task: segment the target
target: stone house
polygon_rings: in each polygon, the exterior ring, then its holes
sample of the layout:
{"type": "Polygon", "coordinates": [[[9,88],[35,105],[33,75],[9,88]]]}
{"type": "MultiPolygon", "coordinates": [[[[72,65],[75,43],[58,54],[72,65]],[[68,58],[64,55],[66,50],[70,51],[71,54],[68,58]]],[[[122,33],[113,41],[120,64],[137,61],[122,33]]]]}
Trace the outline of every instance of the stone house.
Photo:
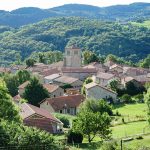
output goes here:
{"type": "Polygon", "coordinates": [[[64,95],[64,89],[63,89],[57,85],[51,84],[43,84],[43,88],[44,86],[45,90],[46,88],[49,94],[50,98],[62,96],[64,95]]]}
{"type": "Polygon", "coordinates": [[[110,66],[109,71],[111,72],[120,74],[123,73],[123,67],[117,64],[113,64],[115,65],[110,66]]]}
{"type": "Polygon", "coordinates": [[[117,99],[117,93],[116,93],[113,91],[107,88],[93,82],[92,83],[88,83],[90,84],[85,85],[85,88],[86,98],[90,98],[88,99],[92,98],[97,100],[102,99],[110,99],[110,97],[113,101],[114,103],[117,99]]]}
{"type": "Polygon", "coordinates": [[[24,125],[29,126],[36,127],[42,130],[44,130],[52,134],[59,133],[61,133],[63,130],[63,124],[59,119],[55,118],[52,114],[45,110],[29,104],[28,103],[24,103],[20,105],[19,104],[20,110],[20,114],[23,120],[24,125]]]}
{"type": "Polygon", "coordinates": [[[52,84],[55,79],[61,76],[60,74],[54,74],[44,77],[44,83],[47,84],[52,84]]]}
{"type": "Polygon", "coordinates": [[[101,85],[102,86],[107,86],[107,84],[108,84],[110,80],[115,79],[119,79],[113,74],[108,73],[100,72],[95,76],[92,76],[93,81],[96,83],[101,85]]]}
{"type": "Polygon", "coordinates": [[[40,108],[42,108],[50,112],[50,113],[54,113],[55,112],[65,114],[76,115],[78,111],[78,109],[80,105],[84,100],[85,99],[83,95],[73,95],[69,96],[64,96],[53,98],[48,98],[44,100],[40,103],[40,108]]]}
{"type": "Polygon", "coordinates": [[[72,85],[71,86],[75,89],[81,89],[81,88],[83,84],[84,83],[77,78],[75,78],[63,75],[64,76],[61,76],[53,80],[53,83],[57,85],[62,86],[66,84],[72,85]]]}

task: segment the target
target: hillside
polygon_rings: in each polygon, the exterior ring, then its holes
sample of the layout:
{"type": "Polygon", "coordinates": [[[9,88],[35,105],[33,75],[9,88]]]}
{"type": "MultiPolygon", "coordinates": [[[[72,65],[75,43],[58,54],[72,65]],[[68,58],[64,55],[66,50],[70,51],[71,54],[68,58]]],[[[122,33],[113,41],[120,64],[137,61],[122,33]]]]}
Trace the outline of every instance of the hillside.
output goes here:
{"type": "Polygon", "coordinates": [[[150,17],[150,3],[132,3],[134,4],[126,5],[119,5],[107,7],[97,7],[88,5],[74,4],[69,4],[49,9],[43,9],[31,7],[24,8],[20,8],[16,10],[10,11],[12,12],[4,11],[0,10],[0,25],[4,25],[14,27],[20,27],[20,26],[38,22],[44,19],[52,17],[71,17],[69,16],[83,17],[95,19],[99,19],[105,21],[114,21],[119,20],[124,22],[128,21],[132,20],[131,21],[139,19],[146,19],[150,17]]]}
{"type": "Polygon", "coordinates": [[[57,50],[63,51],[67,44],[71,44],[75,43],[84,50],[90,50],[102,55],[107,55],[111,53],[121,57],[123,57],[127,60],[131,60],[137,63],[141,59],[145,58],[149,54],[150,46],[150,30],[146,28],[142,28],[128,24],[125,25],[117,23],[111,22],[103,22],[96,20],[92,20],[75,17],[67,18],[57,18],[47,19],[32,25],[29,25],[16,29],[4,26],[0,26],[0,64],[9,64],[13,62],[21,56],[22,61],[26,58],[30,56],[33,52],[37,52],[44,51],[42,52],[57,50]]]}

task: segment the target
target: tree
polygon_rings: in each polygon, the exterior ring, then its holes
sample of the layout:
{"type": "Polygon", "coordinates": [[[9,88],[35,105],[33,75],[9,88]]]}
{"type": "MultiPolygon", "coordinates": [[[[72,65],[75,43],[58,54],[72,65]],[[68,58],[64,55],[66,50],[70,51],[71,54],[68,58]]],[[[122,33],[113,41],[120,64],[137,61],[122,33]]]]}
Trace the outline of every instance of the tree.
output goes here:
{"type": "Polygon", "coordinates": [[[28,100],[29,103],[36,106],[39,106],[39,102],[40,102],[44,99],[49,97],[49,93],[48,92],[42,85],[42,84],[39,83],[39,80],[34,77],[34,78],[31,79],[29,84],[25,87],[25,92],[23,94],[23,98],[28,100]]]}
{"type": "Polygon", "coordinates": [[[99,60],[98,56],[94,53],[90,51],[87,51],[87,50],[83,52],[83,56],[84,64],[88,64],[92,62],[98,62],[99,60]]]}
{"type": "Polygon", "coordinates": [[[102,113],[98,112],[95,113],[91,111],[86,109],[82,109],[77,116],[77,118],[73,123],[73,129],[75,132],[79,132],[86,136],[87,136],[89,143],[94,139],[97,134],[102,138],[100,139],[106,139],[110,137],[110,134],[111,132],[109,128],[110,126],[111,119],[107,113],[100,114],[102,113]]]}
{"type": "Polygon", "coordinates": [[[80,109],[82,110],[83,109],[87,109],[93,112],[93,113],[100,112],[101,114],[106,113],[108,113],[110,116],[113,115],[112,107],[104,100],[102,99],[98,100],[92,99],[86,99],[83,104],[82,104],[80,109]]]}
{"type": "Polygon", "coordinates": [[[150,68],[150,53],[144,60],[140,62],[140,66],[144,68],[150,68]]]}
{"type": "Polygon", "coordinates": [[[147,104],[148,108],[148,118],[149,116],[148,120],[150,125],[150,88],[146,91],[148,92],[144,94],[144,100],[147,104]]]}
{"type": "Polygon", "coordinates": [[[20,85],[18,79],[16,75],[9,74],[5,74],[3,77],[4,80],[8,89],[9,94],[13,97],[17,95],[18,93],[18,86],[20,85]]]}
{"type": "Polygon", "coordinates": [[[93,82],[92,78],[89,77],[86,79],[85,80],[82,87],[81,92],[81,93],[85,95],[86,94],[85,91],[85,85],[93,82]]]}
{"type": "Polygon", "coordinates": [[[12,121],[21,122],[21,121],[18,111],[13,102],[12,98],[8,93],[8,89],[7,89],[4,81],[2,80],[0,80],[0,119],[9,120],[7,121],[12,121]]]}
{"type": "Polygon", "coordinates": [[[31,74],[26,70],[19,70],[16,75],[18,79],[20,85],[21,84],[22,84],[27,81],[30,80],[31,76],[31,74]]]}
{"type": "Polygon", "coordinates": [[[31,58],[30,58],[26,60],[26,63],[27,67],[33,67],[34,66],[35,60],[31,58]]]}
{"type": "Polygon", "coordinates": [[[111,90],[116,92],[118,88],[119,84],[119,83],[117,79],[113,79],[109,81],[108,86],[111,90]]]}
{"type": "Polygon", "coordinates": [[[143,93],[145,90],[144,86],[143,86],[139,84],[137,84],[135,83],[131,81],[126,83],[126,88],[125,86],[126,93],[132,96],[143,93]],[[133,91],[133,89],[134,89],[134,90],[133,91]]]}
{"type": "Polygon", "coordinates": [[[125,103],[132,103],[133,102],[131,96],[127,94],[124,94],[121,98],[121,100],[125,103]]]}

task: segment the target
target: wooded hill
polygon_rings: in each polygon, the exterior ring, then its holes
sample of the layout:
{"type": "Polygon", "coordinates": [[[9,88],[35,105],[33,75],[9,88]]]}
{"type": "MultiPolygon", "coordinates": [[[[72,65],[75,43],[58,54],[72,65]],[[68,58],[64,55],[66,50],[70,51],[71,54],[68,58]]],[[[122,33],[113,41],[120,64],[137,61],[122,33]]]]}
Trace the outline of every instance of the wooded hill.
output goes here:
{"type": "Polygon", "coordinates": [[[146,19],[150,17],[150,3],[132,3],[134,4],[126,5],[119,5],[107,7],[97,7],[89,5],[73,4],[64,5],[62,6],[49,9],[43,9],[31,7],[21,8],[14,10],[10,12],[1,10],[0,13],[0,25],[7,25],[13,27],[20,27],[20,26],[38,22],[44,19],[52,17],[68,17],[72,16],[77,17],[84,17],[92,19],[97,19],[107,21],[114,21],[118,20],[123,21],[123,22],[136,20],[141,19],[146,19]]]}
{"type": "Polygon", "coordinates": [[[44,52],[54,50],[64,51],[66,45],[74,44],[74,43],[84,50],[89,50],[93,51],[98,54],[103,55],[114,54],[127,60],[131,60],[137,62],[142,59],[146,57],[150,52],[150,31],[148,28],[136,26],[129,23],[127,24],[123,24],[112,22],[104,22],[96,20],[82,18],[76,17],[62,17],[60,18],[52,18],[44,20],[35,24],[31,24],[26,26],[21,27],[17,29],[6,26],[0,26],[0,64],[9,64],[13,62],[21,57],[22,61],[26,58],[30,56],[34,52],[44,52]]]}

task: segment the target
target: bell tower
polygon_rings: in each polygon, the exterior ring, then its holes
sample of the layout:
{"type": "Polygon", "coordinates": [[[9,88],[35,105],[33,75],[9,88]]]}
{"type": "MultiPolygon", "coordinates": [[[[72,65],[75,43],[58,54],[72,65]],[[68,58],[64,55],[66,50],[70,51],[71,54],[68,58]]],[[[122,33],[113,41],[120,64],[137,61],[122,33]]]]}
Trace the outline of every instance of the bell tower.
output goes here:
{"type": "Polygon", "coordinates": [[[81,49],[74,45],[70,46],[72,47],[67,47],[65,50],[64,63],[64,67],[81,67],[82,60],[81,59],[81,49]]]}

